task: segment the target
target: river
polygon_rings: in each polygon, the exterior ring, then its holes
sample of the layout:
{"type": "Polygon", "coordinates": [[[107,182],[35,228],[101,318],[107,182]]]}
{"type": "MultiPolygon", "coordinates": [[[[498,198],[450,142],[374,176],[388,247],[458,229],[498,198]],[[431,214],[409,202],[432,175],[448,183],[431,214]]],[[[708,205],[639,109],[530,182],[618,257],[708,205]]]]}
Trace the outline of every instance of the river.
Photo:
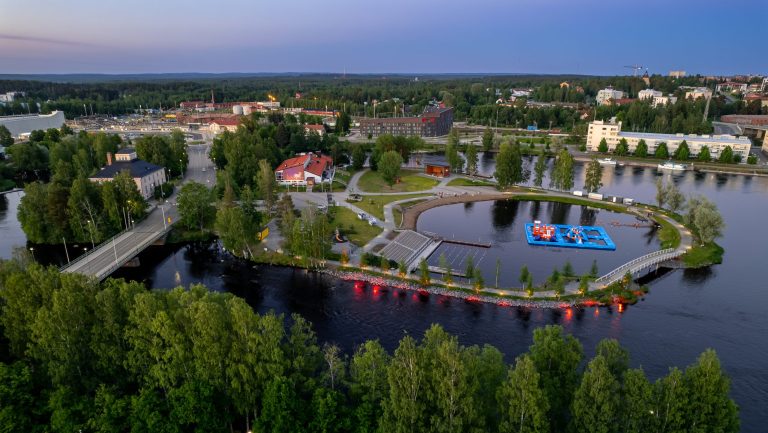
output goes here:
{"type": "MultiPolygon", "coordinates": [[[[589,358],[601,338],[617,338],[630,352],[632,366],[642,366],[652,379],[667,373],[669,366],[689,366],[705,348],[715,348],[732,382],[732,396],[740,407],[743,432],[762,432],[768,400],[768,342],[765,335],[768,330],[768,285],[761,270],[768,250],[768,233],[758,224],[768,212],[768,178],[694,173],[660,174],[654,168],[610,167],[605,169],[602,192],[653,202],[657,177],[674,182],[685,193],[703,194],[717,203],[728,226],[719,242],[725,249],[724,263],[707,269],[670,272],[650,284],[650,292],[644,299],[620,312],[615,308],[593,308],[581,310],[528,310],[465,302],[436,296],[425,297],[397,291],[355,290],[352,284],[301,270],[246,264],[224,255],[215,244],[153,247],[140,256],[141,267],[120,269],[116,275],[146,281],[151,288],[202,283],[215,290],[229,291],[245,298],[258,312],[273,310],[283,313],[299,313],[312,321],[321,341],[331,341],[349,351],[366,339],[377,338],[391,351],[405,333],[418,336],[432,323],[439,323],[467,344],[491,344],[503,351],[510,362],[531,344],[533,328],[557,322],[580,339],[589,358]]],[[[426,211],[420,224],[427,224],[439,215],[471,219],[470,229],[505,235],[494,227],[493,203],[475,203],[469,214],[463,205],[426,211]]],[[[15,207],[19,200],[12,195],[0,207],[0,234],[3,257],[8,257],[13,245],[24,243],[15,219],[15,207]]],[[[633,238],[650,245],[634,248],[655,249],[657,240],[640,229],[626,228],[628,235],[618,235],[618,251],[633,238]]],[[[507,230],[519,230],[519,223],[531,217],[529,204],[519,204],[518,221],[507,230]]],[[[548,259],[540,259],[541,269],[533,272],[537,276],[552,272],[548,259]]],[[[583,165],[576,165],[576,189],[583,184],[583,165]]],[[[576,207],[569,210],[565,220],[582,218],[576,207]]],[[[492,170],[493,160],[481,159],[481,169],[492,170]]],[[[597,217],[603,224],[613,218],[602,210],[597,217]]],[[[582,267],[592,260],[581,261],[574,254],[573,267],[582,267]]],[[[519,268],[510,264],[509,278],[514,278],[519,268]]],[[[542,219],[553,214],[543,203],[542,219]]],[[[485,282],[492,282],[493,270],[486,271],[485,282]]]]}

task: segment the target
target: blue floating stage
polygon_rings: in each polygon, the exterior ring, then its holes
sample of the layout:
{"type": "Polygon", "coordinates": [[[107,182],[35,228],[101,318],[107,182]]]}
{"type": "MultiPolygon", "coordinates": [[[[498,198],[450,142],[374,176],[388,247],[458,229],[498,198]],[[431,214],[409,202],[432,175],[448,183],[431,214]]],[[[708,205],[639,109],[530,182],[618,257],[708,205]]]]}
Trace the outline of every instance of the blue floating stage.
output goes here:
{"type": "Polygon", "coordinates": [[[573,248],[607,250],[615,250],[616,246],[603,227],[593,226],[577,226],[558,224],[543,224],[538,221],[525,224],[525,231],[528,244],[532,245],[573,248]]]}

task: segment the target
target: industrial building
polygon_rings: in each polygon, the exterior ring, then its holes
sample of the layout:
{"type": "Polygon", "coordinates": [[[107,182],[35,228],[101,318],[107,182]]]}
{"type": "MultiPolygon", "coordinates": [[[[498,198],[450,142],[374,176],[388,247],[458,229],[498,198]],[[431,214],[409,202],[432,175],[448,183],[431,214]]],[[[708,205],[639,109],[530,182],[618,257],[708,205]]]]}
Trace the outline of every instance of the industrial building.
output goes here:
{"type": "Polygon", "coordinates": [[[450,132],[453,124],[453,107],[440,107],[428,106],[421,115],[414,117],[380,118],[360,118],[360,131],[363,136],[369,135],[375,137],[386,134],[406,136],[435,137],[446,135],[450,132]]]}
{"type": "Polygon", "coordinates": [[[119,151],[115,154],[115,161],[113,162],[111,153],[107,153],[107,165],[94,175],[89,178],[92,182],[100,183],[112,181],[116,175],[122,172],[127,172],[135,182],[140,193],[146,200],[153,196],[156,187],[166,183],[166,178],[165,169],[157,165],[138,159],[136,152],[133,148],[126,148],[119,151]]]}
{"type": "Polygon", "coordinates": [[[746,137],[738,137],[731,135],[704,135],[668,134],[625,132],[621,132],[621,122],[615,123],[596,121],[589,124],[587,139],[587,149],[597,152],[601,141],[605,138],[609,151],[613,151],[621,139],[626,139],[629,152],[634,152],[640,140],[644,140],[647,145],[649,154],[653,154],[660,143],[665,143],[670,154],[674,153],[682,141],[686,141],[690,151],[690,156],[696,156],[704,146],[707,146],[713,159],[718,158],[723,149],[730,145],[734,155],[739,155],[744,162],[750,153],[751,141],[746,137]]]}
{"type": "Polygon", "coordinates": [[[0,125],[4,126],[9,130],[11,135],[16,138],[20,138],[30,133],[35,130],[46,130],[52,128],[61,128],[65,121],[65,117],[63,111],[55,111],[50,114],[38,114],[26,115],[4,116],[0,117],[0,125]]]}

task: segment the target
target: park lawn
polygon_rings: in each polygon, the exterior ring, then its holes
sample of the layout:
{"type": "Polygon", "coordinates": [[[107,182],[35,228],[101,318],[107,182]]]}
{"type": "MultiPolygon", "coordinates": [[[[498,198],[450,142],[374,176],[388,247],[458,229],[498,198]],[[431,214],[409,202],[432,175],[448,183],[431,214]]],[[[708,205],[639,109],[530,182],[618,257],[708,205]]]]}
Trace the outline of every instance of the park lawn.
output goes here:
{"type": "Polygon", "coordinates": [[[333,216],[331,223],[334,229],[338,228],[343,236],[347,237],[354,244],[361,247],[380,234],[383,230],[381,227],[369,225],[367,221],[360,220],[354,212],[348,208],[339,206],[333,209],[333,216]]]}
{"type": "MultiPolygon", "coordinates": [[[[431,196],[431,194],[420,193],[422,194],[407,194],[378,196],[362,196],[363,200],[359,202],[351,202],[357,207],[381,220],[384,220],[383,206],[387,204],[396,201],[411,198],[431,196]]],[[[405,204],[410,206],[410,202],[405,204]]]]}
{"type": "Polygon", "coordinates": [[[438,185],[438,181],[431,178],[419,175],[420,171],[408,170],[401,170],[400,182],[395,184],[391,187],[387,184],[378,172],[374,171],[368,171],[362,175],[358,182],[358,189],[363,192],[377,193],[382,192],[386,193],[397,192],[415,192],[428,190],[438,185]]]}
{"type": "Polygon", "coordinates": [[[701,246],[695,246],[681,257],[688,268],[697,268],[722,263],[722,256],[724,252],[724,249],[714,242],[711,242],[701,246]]]}
{"type": "Polygon", "coordinates": [[[659,239],[661,242],[661,249],[676,248],[680,245],[681,239],[679,230],[674,226],[666,220],[662,218],[653,218],[661,227],[658,234],[659,239]]]}
{"type": "Polygon", "coordinates": [[[455,178],[448,183],[447,186],[488,186],[493,187],[496,185],[487,181],[470,179],[462,178],[455,178]]]}

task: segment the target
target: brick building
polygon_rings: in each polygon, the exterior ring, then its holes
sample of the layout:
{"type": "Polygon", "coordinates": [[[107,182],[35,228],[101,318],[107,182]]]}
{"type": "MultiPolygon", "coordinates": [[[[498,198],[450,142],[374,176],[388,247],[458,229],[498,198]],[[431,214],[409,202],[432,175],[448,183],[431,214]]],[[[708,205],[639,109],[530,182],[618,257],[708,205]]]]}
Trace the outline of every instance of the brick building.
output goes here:
{"type": "Polygon", "coordinates": [[[438,107],[428,106],[421,115],[414,117],[384,118],[364,118],[360,119],[360,131],[363,136],[371,135],[373,137],[387,134],[407,136],[436,137],[446,135],[450,132],[453,122],[453,107],[438,107]]]}

